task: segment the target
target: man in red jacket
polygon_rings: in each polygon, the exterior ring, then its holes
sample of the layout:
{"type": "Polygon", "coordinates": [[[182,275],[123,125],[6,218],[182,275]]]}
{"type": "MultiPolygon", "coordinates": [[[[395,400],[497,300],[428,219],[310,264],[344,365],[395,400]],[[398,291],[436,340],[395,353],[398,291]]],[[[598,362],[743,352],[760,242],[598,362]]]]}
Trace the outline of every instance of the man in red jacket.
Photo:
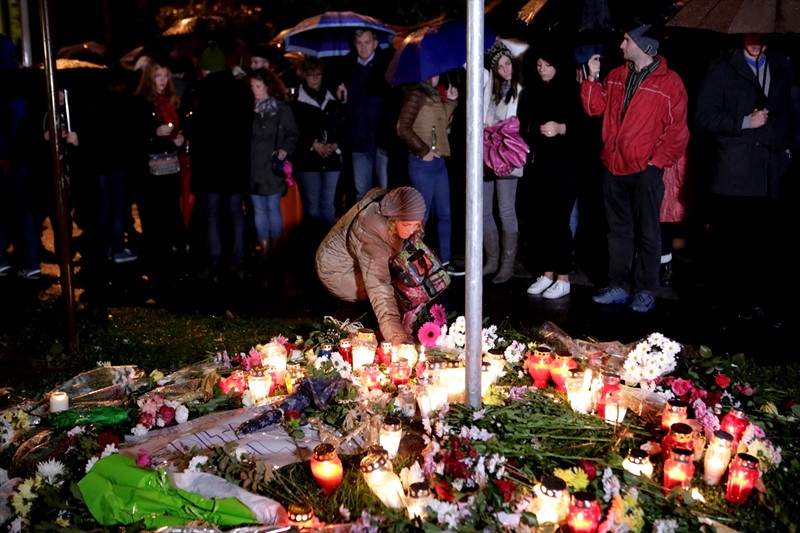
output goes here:
{"type": "Polygon", "coordinates": [[[610,72],[603,83],[599,83],[600,55],[595,55],[588,61],[589,75],[581,84],[581,96],[585,112],[591,116],[602,116],[602,160],[606,168],[603,185],[605,206],[608,225],[609,285],[592,298],[599,304],[628,304],[631,310],[644,313],[654,309],[656,292],[659,287],[660,237],[659,213],[664,192],[663,169],[674,164],[685,151],[689,136],[687,124],[687,94],[679,76],[667,68],[666,59],[657,55],[658,41],[646,34],[651,25],[642,25],[626,33],[620,46],[626,63],[610,72]]]}

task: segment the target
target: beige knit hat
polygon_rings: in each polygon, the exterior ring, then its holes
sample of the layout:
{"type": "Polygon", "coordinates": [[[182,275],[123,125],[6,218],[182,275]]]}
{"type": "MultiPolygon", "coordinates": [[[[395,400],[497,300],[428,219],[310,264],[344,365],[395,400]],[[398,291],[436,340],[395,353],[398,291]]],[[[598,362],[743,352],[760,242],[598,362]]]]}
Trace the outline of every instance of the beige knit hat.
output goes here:
{"type": "Polygon", "coordinates": [[[390,220],[415,221],[422,221],[425,215],[426,207],[422,194],[414,188],[405,186],[391,190],[383,199],[380,203],[380,212],[390,220]]]}

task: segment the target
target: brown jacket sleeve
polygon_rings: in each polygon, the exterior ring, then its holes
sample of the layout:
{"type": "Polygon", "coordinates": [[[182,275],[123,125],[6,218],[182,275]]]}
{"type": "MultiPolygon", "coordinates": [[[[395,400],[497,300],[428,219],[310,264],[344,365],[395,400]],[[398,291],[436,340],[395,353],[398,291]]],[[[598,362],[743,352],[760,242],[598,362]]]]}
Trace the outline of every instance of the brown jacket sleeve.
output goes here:
{"type": "Polygon", "coordinates": [[[421,139],[414,131],[413,126],[421,110],[426,103],[427,97],[418,90],[410,90],[405,95],[403,105],[400,112],[397,124],[397,131],[398,135],[408,146],[411,152],[418,157],[424,157],[430,150],[430,146],[421,139]]]}

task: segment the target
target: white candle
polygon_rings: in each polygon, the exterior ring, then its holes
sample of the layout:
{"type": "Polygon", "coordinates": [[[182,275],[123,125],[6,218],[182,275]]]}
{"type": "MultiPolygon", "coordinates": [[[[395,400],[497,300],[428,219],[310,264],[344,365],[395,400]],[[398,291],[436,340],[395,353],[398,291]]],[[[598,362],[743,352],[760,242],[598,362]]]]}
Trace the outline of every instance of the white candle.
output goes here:
{"type": "Polygon", "coordinates": [[[605,421],[612,423],[621,423],[625,416],[627,411],[627,407],[618,404],[612,403],[607,403],[605,406],[605,421]]]}
{"type": "Polygon", "coordinates": [[[52,413],[64,411],[69,409],[69,398],[66,392],[60,391],[56,391],[51,394],[49,399],[50,403],[50,412],[52,413]]]}
{"type": "Polygon", "coordinates": [[[713,456],[704,461],[704,470],[703,477],[706,484],[714,486],[714,485],[718,485],[727,467],[727,462],[723,462],[722,458],[713,456]]]}
{"type": "Polygon", "coordinates": [[[353,370],[359,370],[365,365],[373,363],[375,357],[373,351],[366,347],[360,346],[353,347],[352,360],[352,366],[353,370]]]}

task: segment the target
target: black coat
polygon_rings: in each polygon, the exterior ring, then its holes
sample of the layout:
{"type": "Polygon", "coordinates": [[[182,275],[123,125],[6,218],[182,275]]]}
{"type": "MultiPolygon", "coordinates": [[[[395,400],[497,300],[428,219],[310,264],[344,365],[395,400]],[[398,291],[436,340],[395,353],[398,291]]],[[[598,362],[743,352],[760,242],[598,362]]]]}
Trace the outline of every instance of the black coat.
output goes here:
{"type": "Polygon", "coordinates": [[[294,153],[297,142],[298,131],[290,105],[283,101],[277,101],[278,111],[274,116],[262,116],[251,111],[252,123],[250,176],[250,193],[265,196],[283,192],[286,188],[283,176],[276,176],[273,172],[272,162],[274,153],[281,149],[287,152],[287,160],[294,153]]]}
{"type": "Polygon", "coordinates": [[[182,122],[184,133],[188,141],[192,162],[191,188],[195,194],[212,193],[230,194],[248,192],[250,181],[250,153],[253,118],[253,95],[247,83],[243,80],[236,79],[228,69],[207,75],[184,93],[182,106],[185,117],[182,122]]]}
{"type": "Polygon", "coordinates": [[[312,147],[316,141],[325,144],[337,143],[342,147],[343,141],[342,137],[345,132],[345,119],[342,106],[328,91],[322,105],[308,95],[305,88],[301,88],[298,98],[291,103],[299,133],[297,148],[293,158],[294,169],[298,171],[341,171],[341,154],[335,154],[323,159],[312,147]]]}
{"type": "Polygon", "coordinates": [[[787,151],[793,138],[791,87],[793,77],[789,60],[766,52],[770,74],[769,94],[765,100],[757,78],[745,60],[743,50],[738,49],[725,54],[711,65],[699,91],[695,119],[697,127],[715,134],[718,150],[715,170],[710,189],[713,194],[778,198],[780,177],[788,170],[790,159],[787,151]],[[755,110],[766,107],[769,111],[768,119],[764,127],[742,129],[743,118],[755,110]]]}

